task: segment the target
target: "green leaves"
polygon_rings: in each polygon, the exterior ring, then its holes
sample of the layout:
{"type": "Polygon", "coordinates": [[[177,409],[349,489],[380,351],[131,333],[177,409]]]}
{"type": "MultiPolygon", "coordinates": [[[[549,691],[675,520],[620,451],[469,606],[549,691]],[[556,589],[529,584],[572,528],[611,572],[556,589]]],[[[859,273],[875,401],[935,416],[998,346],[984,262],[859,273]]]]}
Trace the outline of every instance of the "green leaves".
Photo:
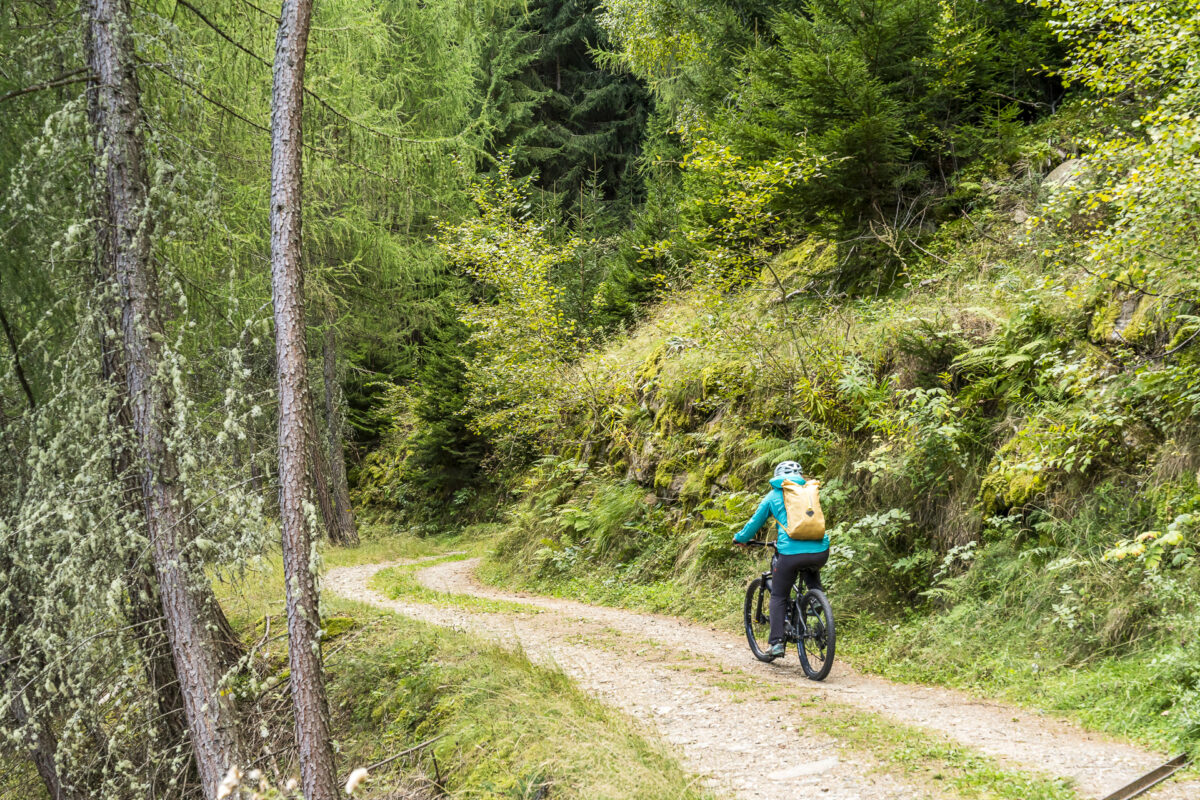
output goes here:
{"type": "Polygon", "coordinates": [[[1196,548],[1195,536],[1200,529],[1200,514],[1185,513],[1176,516],[1169,524],[1165,532],[1154,530],[1146,531],[1133,538],[1120,540],[1103,555],[1104,561],[1130,561],[1139,563],[1151,571],[1159,569],[1166,560],[1167,565],[1178,566],[1195,557],[1196,548]]]}
{"type": "Polygon", "coordinates": [[[756,279],[766,262],[789,241],[789,232],[782,223],[780,203],[786,191],[819,176],[829,159],[808,151],[803,142],[798,142],[792,151],[777,158],[758,162],[746,159],[729,147],[701,134],[681,164],[689,197],[683,208],[684,238],[696,248],[697,255],[694,271],[697,281],[721,291],[756,279]]]}
{"type": "Polygon", "coordinates": [[[556,413],[554,401],[566,380],[566,370],[581,350],[575,322],[564,313],[564,290],[550,279],[554,270],[575,260],[584,243],[577,236],[559,237],[546,224],[531,217],[528,182],[514,179],[510,161],[504,160],[497,175],[479,179],[471,190],[479,215],[457,223],[440,225],[436,242],[451,263],[487,290],[488,299],[459,306],[462,321],[471,328],[470,343],[476,355],[468,366],[470,405],[476,416],[471,424],[510,448],[531,441],[556,413]]]}
{"type": "Polygon", "coordinates": [[[1196,286],[1195,272],[1187,267],[1200,226],[1194,211],[1200,198],[1197,188],[1200,184],[1200,120],[1194,110],[1200,100],[1200,79],[1193,66],[1200,54],[1200,4],[1193,0],[1131,4],[1113,0],[1039,0],[1037,5],[1055,10],[1053,26],[1060,39],[1072,49],[1070,63],[1058,72],[1066,82],[1080,84],[1095,94],[1088,102],[1109,114],[1114,126],[1085,140],[1083,180],[1073,181],[1053,193],[1036,227],[1060,233],[1060,239],[1046,247],[1046,254],[1065,266],[1077,260],[1102,281],[1110,279],[1117,268],[1142,270],[1143,278],[1136,282],[1158,292],[1196,286]]]}

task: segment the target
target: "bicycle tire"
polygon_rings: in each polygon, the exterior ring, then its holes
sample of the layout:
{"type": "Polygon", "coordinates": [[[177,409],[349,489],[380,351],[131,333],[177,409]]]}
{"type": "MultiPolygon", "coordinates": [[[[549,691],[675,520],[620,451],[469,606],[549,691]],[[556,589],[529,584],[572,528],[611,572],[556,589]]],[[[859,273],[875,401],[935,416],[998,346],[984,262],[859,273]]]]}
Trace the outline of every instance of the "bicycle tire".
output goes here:
{"type": "Polygon", "coordinates": [[[809,679],[822,682],[828,675],[835,659],[836,633],[832,608],[824,592],[818,589],[810,589],[803,594],[797,603],[798,619],[803,621],[803,636],[797,647],[802,668],[809,679]]]}
{"type": "Polygon", "coordinates": [[[747,588],[744,606],[744,619],[746,636],[751,651],[760,661],[769,662],[774,660],[769,654],[769,606],[770,588],[761,577],[753,580],[747,588]]]}

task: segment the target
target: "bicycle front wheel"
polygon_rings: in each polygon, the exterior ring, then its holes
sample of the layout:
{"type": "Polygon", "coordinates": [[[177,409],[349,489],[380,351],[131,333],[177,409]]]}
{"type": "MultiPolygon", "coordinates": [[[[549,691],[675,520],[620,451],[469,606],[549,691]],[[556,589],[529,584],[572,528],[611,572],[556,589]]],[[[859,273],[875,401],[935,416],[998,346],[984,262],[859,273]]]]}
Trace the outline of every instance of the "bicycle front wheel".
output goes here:
{"type": "Polygon", "coordinates": [[[769,662],[773,660],[768,653],[769,649],[769,609],[770,585],[761,578],[755,578],[747,588],[744,607],[745,632],[750,649],[759,660],[769,662]]]}
{"type": "Polygon", "coordinates": [[[808,678],[817,681],[824,680],[831,670],[835,655],[835,627],[831,606],[825,594],[820,589],[809,589],[798,601],[801,625],[801,640],[797,647],[802,667],[808,678]]]}

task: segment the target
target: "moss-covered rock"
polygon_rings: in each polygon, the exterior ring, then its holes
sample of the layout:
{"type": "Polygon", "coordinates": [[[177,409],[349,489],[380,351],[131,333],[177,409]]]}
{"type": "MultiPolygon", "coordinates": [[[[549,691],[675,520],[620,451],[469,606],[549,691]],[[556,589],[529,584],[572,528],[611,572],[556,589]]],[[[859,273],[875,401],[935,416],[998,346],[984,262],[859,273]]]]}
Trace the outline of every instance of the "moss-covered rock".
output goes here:
{"type": "Polygon", "coordinates": [[[327,640],[335,638],[360,627],[361,625],[356,619],[346,616],[331,616],[323,619],[323,639],[327,640]]]}
{"type": "Polygon", "coordinates": [[[682,473],[683,469],[683,465],[676,459],[665,459],[660,462],[655,470],[653,484],[656,490],[675,496],[670,493],[672,484],[676,480],[676,476],[682,473]]]}
{"type": "Polygon", "coordinates": [[[667,346],[665,342],[660,342],[653,350],[637,371],[635,377],[637,384],[644,390],[646,385],[652,383],[658,376],[662,369],[663,362],[667,351],[667,346]]]}
{"type": "Polygon", "coordinates": [[[1138,292],[1114,292],[1103,294],[1093,308],[1088,333],[1089,339],[1099,344],[1128,342],[1132,343],[1152,338],[1161,331],[1160,315],[1163,308],[1163,298],[1144,295],[1138,292]]]}
{"type": "Polygon", "coordinates": [[[1024,505],[1044,494],[1049,486],[1049,475],[1043,471],[1006,470],[994,464],[994,469],[990,471],[981,483],[979,495],[980,504],[985,515],[990,515],[1012,508],[1024,505]]]}

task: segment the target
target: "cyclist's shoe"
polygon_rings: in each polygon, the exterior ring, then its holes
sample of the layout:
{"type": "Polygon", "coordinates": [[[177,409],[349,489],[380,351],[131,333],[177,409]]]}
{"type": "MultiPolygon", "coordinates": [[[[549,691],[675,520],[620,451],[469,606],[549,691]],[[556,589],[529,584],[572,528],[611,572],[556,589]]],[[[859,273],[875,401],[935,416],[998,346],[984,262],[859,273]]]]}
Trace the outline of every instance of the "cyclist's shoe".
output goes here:
{"type": "Polygon", "coordinates": [[[771,646],[767,654],[773,659],[779,658],[785,656],[786,644],[781,642],[771,646]]]}

